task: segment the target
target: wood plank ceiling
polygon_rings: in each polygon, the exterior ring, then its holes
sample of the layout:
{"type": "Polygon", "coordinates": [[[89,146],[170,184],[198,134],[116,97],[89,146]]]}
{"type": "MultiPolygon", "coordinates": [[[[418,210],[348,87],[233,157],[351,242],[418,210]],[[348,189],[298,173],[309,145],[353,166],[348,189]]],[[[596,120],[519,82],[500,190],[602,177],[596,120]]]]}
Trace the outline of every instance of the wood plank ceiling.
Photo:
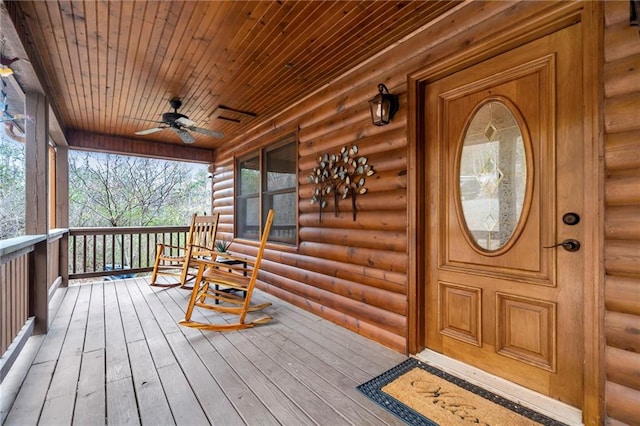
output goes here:
{"type": "Polygon", "coordinates": [[[60,116],[63,128],[116,136],[182,144],[174,132],[166,130],[144,136],[135,136],[134,132],[158,125],[163,113],[171,111],[169,100],[176,97],[183,100],[181,111],[200,127],[225,133],[222,139],[196,134],[195,146],[214,149],[255,124],[313,92],[378,52],[390,46],[455,6],[455,2],[433,1],[60,1],[17,1],[27,24],[30,41],[37,51],[52,94],[52,101],[60,116]],[[256,117],[246,116],[223,110],[220,106],[253,113],[256,117]],[[219,118],[218,114],[241,122],[219,118]]]}

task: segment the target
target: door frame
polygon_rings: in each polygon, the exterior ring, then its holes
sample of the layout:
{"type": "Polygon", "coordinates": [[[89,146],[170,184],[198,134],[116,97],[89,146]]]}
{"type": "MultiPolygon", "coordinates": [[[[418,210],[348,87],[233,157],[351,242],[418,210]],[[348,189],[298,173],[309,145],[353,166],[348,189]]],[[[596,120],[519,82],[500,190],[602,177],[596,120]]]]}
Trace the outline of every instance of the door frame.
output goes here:
{"type": "Polygon", "coordinates": [[[487,37],[479,37],[477,43],[468,45],[465,41],[474,39],[473,28],[442,42],[450,45],[455,53],[442,58],[434,58],[432,62],[408,76],[408,168],[407,172],[408,184],[408,310],[407,345],[409,353],[415,354],[426,347],[425,337],[426,303],[427,269],[424,260],[427,254],[426,223],[430,208],[426,196],[425,132],[424,90],[429,83],[566,27],[580,22],[582,26],[582,52],[584,109],[583,113],[584,149],[583,162],[586,171],[595,171],[584,175],[584,239],[585,261],[583,297],[584,341],[583,399],[582,410],[584,424],[601,424],[604,417],[604,218],[603,109],[602,67],[603,63],[603,7],[601,2],[557,2],[542,12],[532,15],[525,11],[509,14],[502,12],[510,23],[487,37]]]}

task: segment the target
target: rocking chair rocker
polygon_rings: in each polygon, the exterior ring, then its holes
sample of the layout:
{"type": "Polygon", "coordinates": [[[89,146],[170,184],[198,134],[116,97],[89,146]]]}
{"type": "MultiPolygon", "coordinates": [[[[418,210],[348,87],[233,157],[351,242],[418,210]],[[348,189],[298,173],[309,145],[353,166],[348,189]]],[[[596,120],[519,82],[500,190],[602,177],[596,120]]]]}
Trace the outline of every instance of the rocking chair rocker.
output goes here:
{"type": "Polygon", "coordinates": [[[193,216],[185,247],[161,243],[157,244],[157,251],[153,271],[151,276],[150,285],[160,287],[169,287],[180,286],[185,287],[186,283],[196,278],[197,272],[189,270],[200,266],[194,263],[196,259],[204,257],[211,257],[214,250],[214,246],[218,223],[219,213],[216,213],[211,216],[198,216],[196,212],[193,216]],[[178,277],[179,281],[172,283],[156,283],[158,275],[165,275],[178,277]]]}
{"type": "Polygon", "coordinates": [[[200,259],[194,261],[200,265],[185,314],[185,318],[178,324],[185,326],[204,330],[223,331],[238,330],[269,322],[272,318],[266,315],[251,321],[245,321],[248,313],[262,310],[272,304],[268,302],[256,305],[251,305],[251,299],[258,275],[261,262],[273,219],[274,211],[270,209],[262,235],[260,245],[254,261],[226,253],[218,253],[216,260],[200,259]],[[238,315],[238,321],[233,323],[205,323],[192,321],[191,317],[195,306],[223,313],[238,315]],[[206,303],[207,299],[213,299],[215,304],[206,303]],[[233,261],[225,264],[224,261],[233,261]]]}

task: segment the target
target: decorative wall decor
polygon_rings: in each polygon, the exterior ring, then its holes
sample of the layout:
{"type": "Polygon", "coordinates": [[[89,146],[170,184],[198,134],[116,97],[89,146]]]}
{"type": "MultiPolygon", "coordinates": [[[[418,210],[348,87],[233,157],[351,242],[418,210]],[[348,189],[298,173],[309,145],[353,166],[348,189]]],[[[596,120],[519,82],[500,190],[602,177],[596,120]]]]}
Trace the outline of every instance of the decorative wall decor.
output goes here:
{"type": "Polygon", "coordinates": [[[353,218],[354,222],[356,218],[356,196],[367,192],[365,185],[366,177],[372,176],[375,172],[366,157],[357,157],[358,149],[355,145],[350,148],[343,147],[338,154],[325,154],[318,158],[317,164],[308,177],[308,181],[316,186],[310,204],[319,203],[319,220],[322,224],[322,211],[327,205],[326,197],[333,192],[334,198],[334,215],[338,217],[338,204],[339,198],[345,199],[350,196],[353,218]]]}
{"type": "MultiPolygon", "coordinates": [[[[337,194],[335,190],[336,182],[336,167],[335,167],[337,158],[335,154],[325,154],[318,158],[317,165],[312,171],[308,177],[308,181],[314,184],[314,191],[310,204],[319,203],[319,220],[322,224],[322,210],[326,207],[327,203],[325,198],[333,191],[335,200],[337,198],[337,194]]],[[[335,210],[337,215],[337,206],[335,210]]]]}

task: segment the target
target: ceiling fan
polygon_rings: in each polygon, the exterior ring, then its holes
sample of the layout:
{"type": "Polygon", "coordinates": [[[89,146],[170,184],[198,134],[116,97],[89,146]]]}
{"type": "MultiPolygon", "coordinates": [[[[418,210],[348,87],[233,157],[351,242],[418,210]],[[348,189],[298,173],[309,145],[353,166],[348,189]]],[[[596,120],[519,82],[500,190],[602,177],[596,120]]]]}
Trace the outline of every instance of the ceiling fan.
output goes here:
{"type": "MultiPolygon", "coordinates": [[[[161,123],[161,125],[156,127],[135,132],[136,135],[148,135],[162,130],[169,129],[173,130],[181,139],[185,143],[190,144],[195,142],[195,138],[188,132],[191,131],[213,137],[223,138],[224,134],[220,132],[197,127],[195,122],[191,120],[185,115],[178,113],[178,109],[183,105],[180,99],[171,99],[169,102],[174,111],[172,112],[167,112],[162,114],[162,121],[156,121],[157,123],[161,123]]],[[[152,120],[144,120],[148,121],[152,120]]]]}

